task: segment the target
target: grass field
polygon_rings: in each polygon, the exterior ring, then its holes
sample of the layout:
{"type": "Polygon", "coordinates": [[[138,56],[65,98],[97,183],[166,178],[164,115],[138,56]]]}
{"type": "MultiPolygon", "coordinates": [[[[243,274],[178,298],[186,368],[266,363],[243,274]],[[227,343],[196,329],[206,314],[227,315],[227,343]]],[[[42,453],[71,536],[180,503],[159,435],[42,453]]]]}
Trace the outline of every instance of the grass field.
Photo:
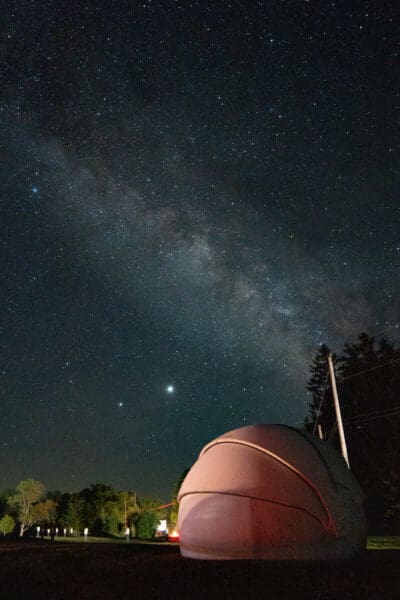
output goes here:
{"type": "Polygon", "coordinates": [[[357,600],[361,598],[385,600],[398,600],[400,596],[400,538],[374,537],[369,540],[368,548],[362,556],[344,562],[302,563],[247,561],[193,561],[181,558],[178,546],[170,544],[125,542],[102,543],[92,538],[89,542],[52,542],[45,540],[0,540],[0,600],[48,599],[105,600],[124,599],[141,600],[186,598],[192,600],[199,598],[284,600],[291,598],[306,598],[312,600],[357,600]]]}
{"type": "MultiPolygon", "coordinates": [[[[71,543],[93,543],[132,544],[152,545],[159,546],[160,544],[165,545],[176,545],[166,542],[143,540],[130,540],[127,542],[125,538],[102,538],[89,536],[85,539],[82,535],[78,537],[60,537],[56,538],[56,542],[71,543]]],[[[369,536],[367,543],[367,550],[400,550],[400,536],[369,536]]],[[[44,538],[47,540],[50,538],[44,538]]]]}
{"type": "Polygon", "coordinates": [[[368,538],[367,547],[368,550],[400,550],[400,536],[372,536],[368,538]]]}

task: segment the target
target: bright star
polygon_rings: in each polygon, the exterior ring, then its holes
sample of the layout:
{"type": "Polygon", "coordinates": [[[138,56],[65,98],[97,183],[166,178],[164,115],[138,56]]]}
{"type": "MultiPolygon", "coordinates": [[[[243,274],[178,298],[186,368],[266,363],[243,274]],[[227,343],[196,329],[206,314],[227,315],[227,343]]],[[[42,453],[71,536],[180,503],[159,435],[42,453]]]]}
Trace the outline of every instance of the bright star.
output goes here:
{"type": "Polygon", "coordinates": [[[31,190],[33,194],[37,194],[39,190],[38,191],[38,187],[34,186],[31,189],[31,190]]]}
{"type": "Polygon", "coordinates": [[[175,390],[174,386],[172,385],[168,385],[166,388],[167,393],[172,394],[175,390]]]}
{"type": "Polygon", "coordinates": [[[118,402],[118,406],[121,407],[123,407],[123,402],[118,402]]]}

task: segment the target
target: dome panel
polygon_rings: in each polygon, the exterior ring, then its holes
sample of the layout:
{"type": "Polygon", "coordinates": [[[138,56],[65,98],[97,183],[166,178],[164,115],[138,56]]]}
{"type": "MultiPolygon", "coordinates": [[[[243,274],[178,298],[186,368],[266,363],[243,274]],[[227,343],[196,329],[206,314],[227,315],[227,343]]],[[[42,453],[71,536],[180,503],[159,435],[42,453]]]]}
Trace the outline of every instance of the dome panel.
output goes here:
{"type": "Polygon", "coordinates": [[[286,426],[260,424],[231,431],[207,444],[185,479],[178,494],[179,507],[178,522],[182,555],[194,558],[238,558],[299,559],[344,558],[365,547],[366,527],[362,503],[362,492],[343,459],[325,443],[310,437],[304,432],[286,426]]]}
{"type": "Polygon", "coordinates": [[[209,448],[194,465],[183,483],[179,492],[179,500],[192,493],[207,492],[231,494],[244,496],[277,503],[295,506],[309,511],[327,527],[329,522],[329,514],[316,491],[311,487],[297,474],[289,471],[286,465],[267,456],[257,448],[236,443],[236,442],[218,444],[209,448]]]}

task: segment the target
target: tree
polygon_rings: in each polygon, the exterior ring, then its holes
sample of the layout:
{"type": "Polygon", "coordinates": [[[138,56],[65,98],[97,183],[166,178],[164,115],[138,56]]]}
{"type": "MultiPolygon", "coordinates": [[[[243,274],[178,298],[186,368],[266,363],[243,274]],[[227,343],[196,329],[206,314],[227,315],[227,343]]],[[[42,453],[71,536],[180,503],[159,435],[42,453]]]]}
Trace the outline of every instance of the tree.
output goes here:
{"type": "Polygon", "coordinates": [[[127,527],[130,529],[131,535],[135,535],[135,519],[138,515],[140,511],[137,501],[136,494],[126,491],[119,491],[118,494],[118,499],[117,503],[119,515],[119,524],[123,526],[125,530],[127,527]]]}
{"type": "Polygon", "coordinates": [[[63,495],[61,491],[59,490],[50,490],[46,492],[46,499],[52,500],[58,505],[63,495]]]}
{"type": "Polygon", "coordinates": [[[160,506],[160,502],[156,500],[148,498],[140,498],[139,501],[140,513],[136,522],[136,529],[138,538],[149,539],[154,537],[160,519],[165,518],[165,510],[157,510],[157,507],[160,506]]]}
{"type": "Polygon", "coordinates": [[[150,539],[154,537],[159,521],[159,519],[156,512],[147,511],[143,511],[139,517],[136,524],[136,530],[138,538],[146,539],[150,539]]]}
{"type": "Polygon", "coordinates": [[[85,500],[85,507],[83,513],[85,524],[93,534],[97,535],[107,532],[107,527],[111,528],[113,534],[117,527],[116,522],[120,522],[124,518],[119,514],[118,505],[118,492],[110,486],[100,483],[92,484],[90,488],[86,488],[78,493],[85,500]]]}
{"type": "Polygon", "coordinates": [[[77,493],[73,494],[64,494],[60,502],[60,516],[59,518],[60,524],[64,527],[72,528],[76,534],[81,533],[86,525],[85,520],[85,512],[86,504],[84,499],[77,493]]]}
{"type": "Polygon", "coordinates": [[[51,499],[46,500],[35,504],[32,509],[32,515],[34,522],[38,524],[49,525],[55,525],[56,521],[57,511],[57,505],[55,501],[51,499]]]}
{"type": "Polygon", "coordinates": [[[27,528],[29,528],[35,521],[34,508],[34,504],[40,501],[44,495],[45,489],[42,483],[32,479],[26,479],[19,483],[16,489],[16,494],[9,499],[9,505],[14,506],[17,510],[18,520],[20,524],[20,537],[22,537],[27,528]]]}
{"type": "Polygon", "coordinates": [[[189,469],[185,469],[181,474],[174,486],[171,502],[172,500],[173,504],[169,512],[168,519],[168,525],[169,531],[175,530],[177,526],[178,515],[179,505],[178,507],[177,497],[181,486],[183,482],[189,471],[189,469]]]}
{"type": "Polygon", "coordinates": [[[383,338],[378,342],[363,332],[356,343],[346,344],[343,350],[341,376],[346,379],[339,383],[339,395],[342,406],[351,468],[366,494],[366,503],[367,517],[377,530],[387,529],[400,531],[400,416],[385,416],[384,412],[397,405],[400,392],[400,370],[397,362],[400,358],[400,350],[383,338]]]}
{"type": "MultiPolygon", "coordinates": [[[[356,343],[346,343],[343,350],[336,363],[338,393],[341,407],[351,469],[366,495],[366,509],[371,531],[381,531],[386,528],[400,532],[400,418],[391,409],[397,406],[400,393],[400,350],[383,338],[377,343],[374,338],[362,332],[356,343]]],[[[326,347],[320,347],[310,367],[311,375],[307,388],[312,394],[309,416],[305,422],[306,428],[311,432],[320,406],[318,419],[326,432],[331,431],[336,422],[329,381],[326,377],[326,358],[329,351],[326,347]],[[327,380],[325,395],[323,390],[327,380]]],[[[330,442],[339,448],[337,435],[330,442]]]]}
{"type": "Polygon", "coordinates": [[[91,534],[98,535],[108,534],[113,535],[120,535],[123,528],[128,526],[133,527],[134,516],[140,511],[136,501],[136,495],[125,491],[117,491],[112,487],[101,483],[97,483],[74,494],[65,494],[61,496],[59,506],[59,520],[61,525],[65,527],[71,527],[76,531],[82,531],[85,527],[89,528],[91,534]]]}
{"type": "Polygon", "coordinates": [[[117,492],[114,499],[107,500],[100,510],[100,520],[102,524],[102,528],[104,532],[110,535],[117,536],[121,533],[121,528],[124,524],[125,520],[123,504],[119,502],[119,494],[117,492]]]}
{"type": "Polygon", "coordinates": [[[11,489],[7,489],[0,492],[0,517],[4,516],[7,512],[8,506],[8,501],[10,497],[11,496],[15,494],[15,490],[11,489]]]}
{"type": "Polygon", "coordinates": [[[13,532],[15,526],[15,522],[14,518],[10,515],[6,514],[1,520],[0,518],[0,531],[4,536],[13,532]]]}
{"type": "MultiPolygon", "coordinates": [[[[305,428],[311,433],[315,433],[314,428],[317,421],[321,426],[326,437],[336,421],[333,405],[332,392],[329,377],[328,362],[327,360],[331,350],[323,343],[318,349],[310,367],[310,371],[311,375],[307,385],[307,390],[311,395],[312,398],[309,405],[309,415],[305,421],[305,428]]],[[[333,355],[333,362],[336,367],[338,361],[336,355],[333,355]]]]}

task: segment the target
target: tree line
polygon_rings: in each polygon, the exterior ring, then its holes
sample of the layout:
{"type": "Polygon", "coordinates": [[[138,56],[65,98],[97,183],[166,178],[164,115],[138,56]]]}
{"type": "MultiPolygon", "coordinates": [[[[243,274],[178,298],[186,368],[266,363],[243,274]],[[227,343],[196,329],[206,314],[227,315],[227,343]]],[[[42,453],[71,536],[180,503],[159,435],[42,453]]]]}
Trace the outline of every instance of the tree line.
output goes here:
{"type": "MultiPolygon", "coordinates": [[[[332,355],[336,373],[338,390],[351,469],[361,486],[366,496],[366,511],[371,533],[384,531],[400,533],[400,349],[384,338],[377,340],[363,332],[355,343],[346,343],[340,353],[332,355]]],[[[321,345],[312,361],[307,389],[311,397],[308,416],[305,422],[306,429],[315,435],[317,423],[321,424],[324,438],[339,449],[339,442],[327,360],[330,350],[326,345],[321,345]]]]}
{"type": "Polygon", "coordinates": [[[27,479],[20,482],[14,490],[5,490],[0,495],[0,532],[4,535],[11,534],[18,526],[18,532],[21,537],[35,527],[39,527],[44,530],[66,529],[68,534],[81,535],[86,527],[92,536],[124,536],[129,532],[130,537],[150,538],[154,536],[159,520],[167,517],[166,509],[159,509],[160,501],[146,497],[139,497],[133,492],[117,490],[111,486],[100,483],[94,484],[76,493],[46,492],[44,485],[40,482],[33,479],[27,479]]]}

